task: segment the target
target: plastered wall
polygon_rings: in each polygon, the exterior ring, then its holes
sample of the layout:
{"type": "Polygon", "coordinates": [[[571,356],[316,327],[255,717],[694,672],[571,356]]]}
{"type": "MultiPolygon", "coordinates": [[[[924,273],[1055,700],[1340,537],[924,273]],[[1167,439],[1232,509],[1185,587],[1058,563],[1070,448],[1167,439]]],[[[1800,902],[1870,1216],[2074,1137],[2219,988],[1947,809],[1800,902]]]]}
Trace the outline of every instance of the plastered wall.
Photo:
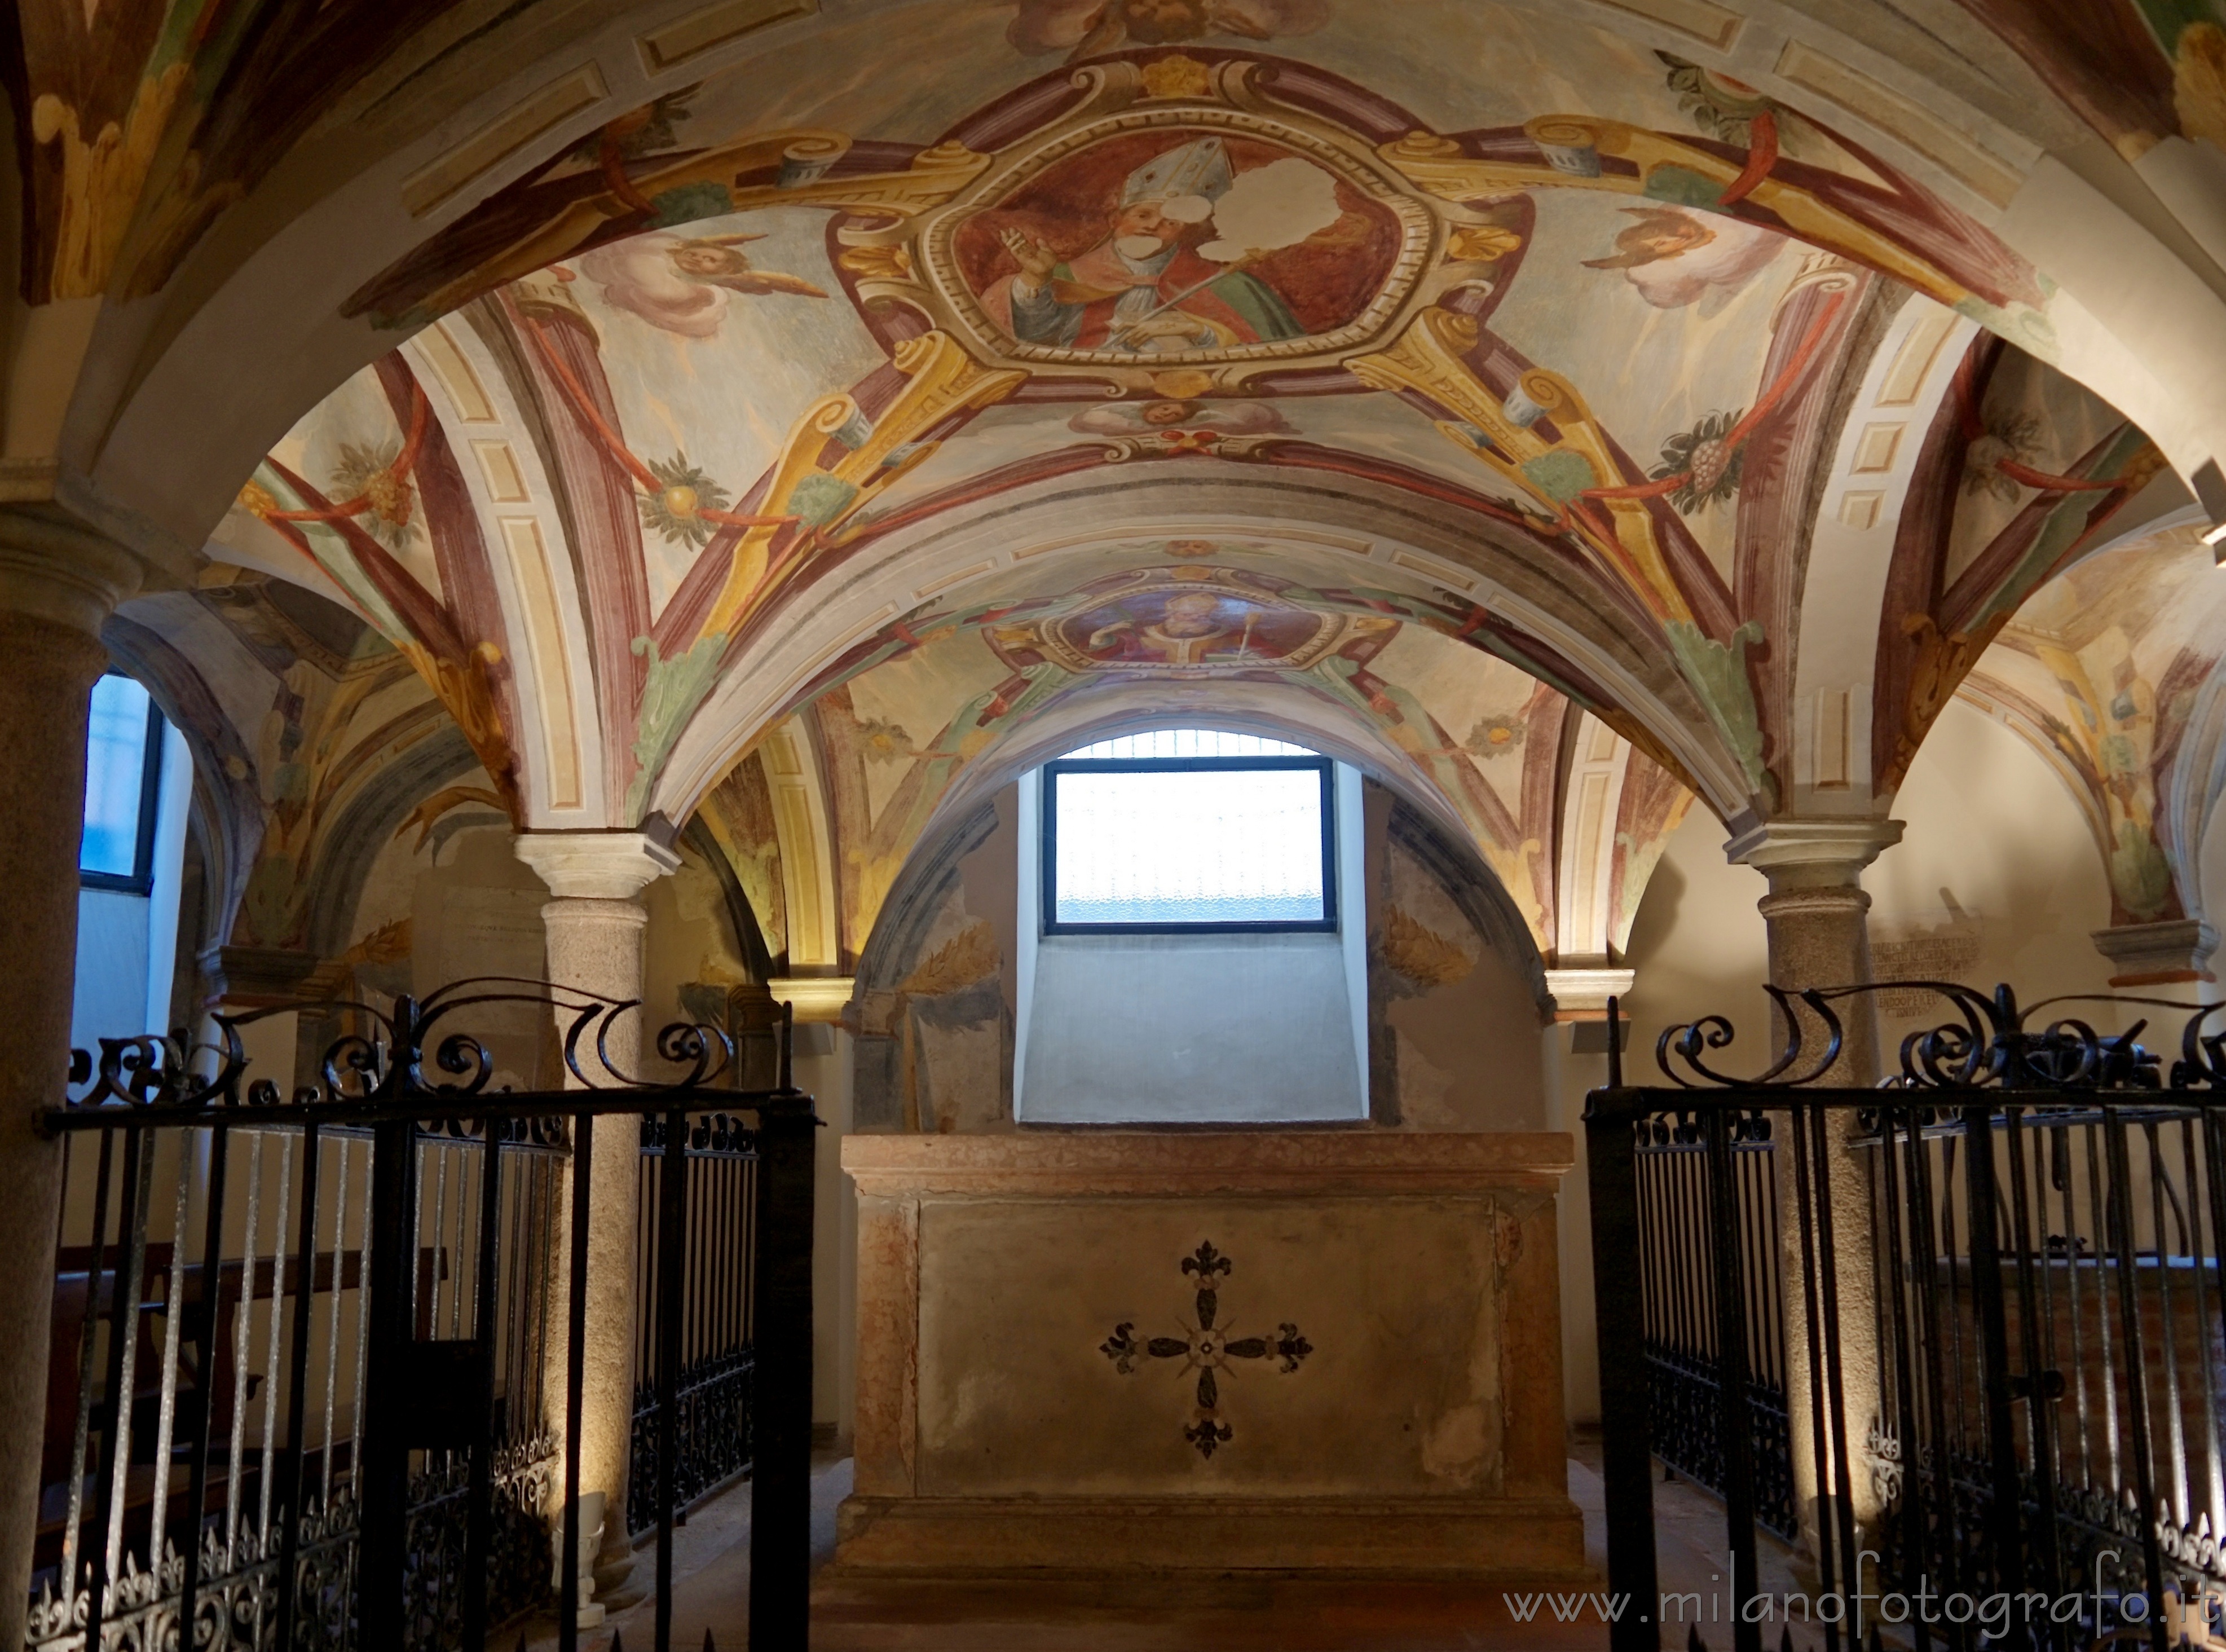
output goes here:
{"type": "MultiPolygon", "coordinates": [[[[1364,787],[1361,886],[1368,974],[1368,1121],[1379,1127],[1422,1130],[1528,1130],[1545,1128],[1547,1095],[1534,1057],[1543,987],[1529,935],[1484,871],[1432,823],[1373,783],[1364,787]]],[[[923,847],[898,880],[859,966],[855,1116],[860,1130],[970,1133],[1012,1129],[1019,973],[1034,957],[1018,933],[1017,881],[1034,851],[1024,844],[1014,787],[923,847]]],[[[1343,1105],[1277,1109],[1256,1063],[1207,1061],[1189,1083],[1245,1088],[1243,1119],[1352,1117],[1343,1105]]],[[[1205,1011],[1251,1026],[1291,1013],[1282,995],[1229,977],[1237,965],[1225,957],[1203,978],[1229,982],[1205,1011]]],[[[1125,994],[1146,990],[1154,947],[1193,945],[1155,940],[1119,957],[1096,957],[1101,997],[1117,1013],[1125,994]]],[[[1135,1026],[1092,1042],[1085,1062],[1108,1083],[1119,1083],[1123,1050],[1143,1048],[1135,1026]]],[[[1160,1062],[1135,1061],[1138,1085],[1176,1083],[1160,1062]]],[[[1068,995],[1055,1007],[1068,1020],[1065,1036],[1087,1038],[1068,995]]],[[[1060,1025],[1031,1026],[1029,1039],[1062,1038],[1060,1025]]],[[[1038,1052],[1027,1084],[1053,1065],[1038,1052]]],[[[1186,1006],[1213,988],[1191,982],[1186,1006]]],[[[1041,1117],[1023,1102],[1022,1118],[1041,1117]]]]}

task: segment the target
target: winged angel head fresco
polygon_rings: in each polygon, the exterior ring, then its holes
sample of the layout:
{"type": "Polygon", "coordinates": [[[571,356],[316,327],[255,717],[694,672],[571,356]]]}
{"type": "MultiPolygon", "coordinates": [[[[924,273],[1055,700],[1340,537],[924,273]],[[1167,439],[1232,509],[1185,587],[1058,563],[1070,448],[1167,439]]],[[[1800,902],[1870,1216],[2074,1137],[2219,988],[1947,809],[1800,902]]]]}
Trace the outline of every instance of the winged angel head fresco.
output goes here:
{"type": "Polygon", "coordinates": [[[598,285],[603,301],[636,315],[657,327],[684,337],[706,338],[716,335],[732,295],[827,297],[824,289],[798,276],[757,269],[740,247],[765,236],[747,233],[726,233],[690,238],[657,232],[591,251],[579,259],[581,272],[598,285]]]}
{"type": "Polygon", "coordinates": [[[1008,39],[1019,50],[1034,55],[1063,50],[1071,62],[1136,47],[1179,44],[1217,36],[1262,41],[1313,32],[1328,19],[1329,0],[1018,0],[1018,12],[1008,29],[1008,39]]]}
{"type": "Polygon", "coordinates": [[[1785,239],[1773,232],[1711,213],[1707,222],[1693,213],[1669,207],[1649,206],[1620,209],[1635,221],[1617,233],[1613,254],[1581,261],[1587,269],[1620,270],[1649,305],[1657,308],[1678,308],[1708,299],[1719,303],[1745,286],[1785,247],[1785,239]]]}

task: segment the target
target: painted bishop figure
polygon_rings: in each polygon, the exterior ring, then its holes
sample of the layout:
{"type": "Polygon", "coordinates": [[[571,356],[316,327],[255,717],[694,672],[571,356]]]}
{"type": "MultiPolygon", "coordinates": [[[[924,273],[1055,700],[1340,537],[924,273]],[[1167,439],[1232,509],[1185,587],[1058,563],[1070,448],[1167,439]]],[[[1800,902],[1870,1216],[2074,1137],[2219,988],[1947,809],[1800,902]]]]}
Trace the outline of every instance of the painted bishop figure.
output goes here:
{"type": "Polygon", "coordinates": [[[1000,238],[1020,269],[994,283],[983,296],[992,317],[1023,344],[1148,354],[1221,348],[1303,336],[1306,330],[1275,289],[1237,264],[1218,264],[1202,256],[1195,246],[1235,178],[1225,147],[1218,137],[1189,141],[1152,159],[1129,175],[1104,237],[1088,251],[1065,260],[1041,241],[1009,228],[1000,238]]]}

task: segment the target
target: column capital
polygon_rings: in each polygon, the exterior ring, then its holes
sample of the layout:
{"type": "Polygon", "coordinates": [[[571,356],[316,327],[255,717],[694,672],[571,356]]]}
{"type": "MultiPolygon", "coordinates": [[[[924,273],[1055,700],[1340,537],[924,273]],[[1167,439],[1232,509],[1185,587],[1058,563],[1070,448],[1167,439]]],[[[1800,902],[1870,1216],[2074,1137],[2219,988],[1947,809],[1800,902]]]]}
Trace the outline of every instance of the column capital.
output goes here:
{"type": "Polygon", "coordinates": [[[1546,985],[1555,1002],[1555,1020],[1561,1022],[1605,1020],[1608,999],[1627,996],[1635,982],[1635,969],[1625,967],[1608,967],[1604,964],[1547,968],[1544,972],[1546,985]]]}
{"type": "Polygon", "coordinates": [[[2184,918],[2115,926],[2092,932],[2091,941],[2113,968],[2108,985],[2124,987],[2213,981],[2209,963],[2220,942],[2219,933],[2211,924],[2199,918],[2184,918]]]}
{"type": "Polygon", "coordinates": [[[1782,819],[1758,822],[1737,832],[1725,845],[1728,861],[1753,866],[1768,878],[1773,893],[1799,888],[1857,885],[1862,869],[1903,837],[1904,823],[1870,816],[1782,819]]]}
{"type": "Polygon", "coordinates": [[[148,582],[149,564],[131,550],[67,511],[52,504],[0,504],[0,611],[24,614],[97,636],[110,614],[148,582]]]}
{"type": "Polygon", "coordinates": [[[675,850],[638,830],[565,831],[516,834],[513,842],[515,854],[544,881],[554,898],[630,901],[649,885],[675,870],[681,861],[675,850]]]}

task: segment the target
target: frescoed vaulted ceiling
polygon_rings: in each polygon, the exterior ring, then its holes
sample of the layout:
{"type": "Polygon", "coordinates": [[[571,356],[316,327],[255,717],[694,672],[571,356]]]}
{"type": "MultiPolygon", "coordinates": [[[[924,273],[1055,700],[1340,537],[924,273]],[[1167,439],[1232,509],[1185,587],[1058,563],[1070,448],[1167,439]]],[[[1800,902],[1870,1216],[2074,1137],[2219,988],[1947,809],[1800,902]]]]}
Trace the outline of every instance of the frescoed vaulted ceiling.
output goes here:
{"type": "MultiPolygon", "coordinates": [[[[1030,52],[1072,31],[1066,10],[1029,6],[974,49],[1005,64],[1009,92],[980,110],[934,109],[859,89],[772,116],[740,85],[709,79],[614,122],[363,287],[347,307],[407,339],[302,421],[241,494],[231,537],[290,541],[421,665],[533,825],[631,824],[653,811],[683,818],[762,728],[798,702],[807,667],[932,591],[976,612],[1032,611],[1087,586],[1078,568],[1180,500],[1225,524],[1342,531],[1343,562],[1320,602],[1400,614],[1549,684],[1658,759],[1727,818],[1787,811],[1803,786],[1840,788],[1854,811],[1884,803],[1939,698],[2007,612],[2165,468],[2140,431],[2047,365],[2053,330],[2038,273],[1935,194],[1810,118],[1656,53],[1646,93],[1612,113],[1430,99],[1427,115],[1345,75],[1359,22],[1321,7],[1265,11],[1259,40],[1162,48],[1097,30],[1046,73],[1030,52]],[[1828,772],[1802,735],[1800,603],[1818,514],[1903,598],[1871,658],[1841,660],[1828,772]],[[1899,518],[1898,487],[1923,471],[1949,502],[1924,522],[1899,518]]],[[[1628,53],[1577,30],[1551,46],[1571,85],[1629,70],[1628,53]]]]}
{"type": "MultiPolygon", "coordinates": [[[[178,1],[146,36],[147,79],[85,78],[96,31],[29,37],[9,84],[33,95],[29,302],[84,302],[87,401],[50,433],[54,460],[219,564],[342,603],[449,712],[493,802],[522,830],[703,824],[794,956],[854,956],[901,858],[941,810],[1093,722],[1206,711],[1298,731],[1396,781],[1476,843],[1549,954],[1611,954],[1660,838],[1691,797],[1727,822],[1884,813],[1933,720],[1982,657],[2044,658],[2015,616],[2065,581],[2118,578],[2098,551],[2185,507],[2226,431],[2226,407],[2151,343],[2030,202],[2095,130],[2169,214],[2226,132],[2210,6],[2109,0],[2112,30],[2040,24],[1987,0],[1918,7],[1966,66],[1916,98],[1877,53],[1918,51],[1904,15],[1841,6],[1884,47],[1848,47],[1799,7],[1769,22],[1716,0],[804,0],[649,9],[534,48],[588,55],[498,119],[412,134],[520,10],[467,7],[422,35],[417,12],[326,8],[325,107],[251,145],[219,109],[227,91],[277,98],[289,58],[178,1]],[[800,883],[769,832],[802,786],[841,865],[800,883]],[[1587,828],[1636,874],[1566,865],[1574,775],[1614,772],[1587,828]],[[287,230],[207,232],[266,183],[324,203],[287,230]],[[377,206],[351,215],[338,147],[277,159],[308,127],[359,134],[377,206]],[[145,434],[188,391],[212,397],[208,454],[145,434]],[[70,162],[102,118],[138,132],[89,192],[70,162]],[[223,306],[236,326],[268,311],[271,359],[245,364],[214,342],[223,306]],[[174,184],[169,215],[120,205],[174,184]]],[[[2152,288],[2207,340],[2226,274],[2152,288]]],[[[2172,909],[2130,873],[2126,915],[2172,909]]],[[[148,8],[108,0],[111,32],[148,8]]]]}
{"type": "Polygon", "coordinates": [[[2026,738],[2055,769],[2085,816],[2109,883],[2115,924],[2158,923],[2204,912],[2201,845],[2218,802],[2218,778],[2226,749],[2226,684],[2216,670],[2226,647],[2226,593],[2212,553],[2191,524],[2166,527],[2087,560],[2041,589],[2000,632],[1960,690],[1962,698],[2026,738]]]}

